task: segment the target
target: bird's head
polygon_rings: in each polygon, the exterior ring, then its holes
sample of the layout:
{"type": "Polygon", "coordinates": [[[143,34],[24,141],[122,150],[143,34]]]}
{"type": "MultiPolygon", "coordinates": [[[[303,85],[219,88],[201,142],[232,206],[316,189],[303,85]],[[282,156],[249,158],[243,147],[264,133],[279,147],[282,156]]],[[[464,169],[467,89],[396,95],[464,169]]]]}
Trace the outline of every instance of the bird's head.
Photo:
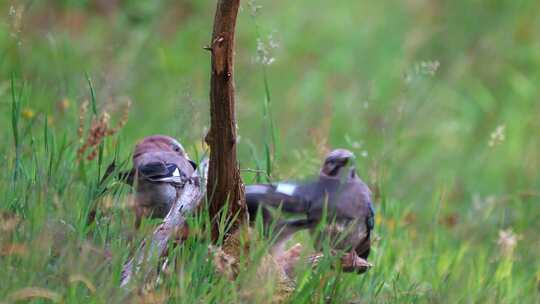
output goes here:
{"type": "Polygon", "coordinates": [[[136,165],[137,166],[145,163],[152,162],[174,163],[176,159],[183,158],[187,159],[195,168],[196,164],[190,160],[182,145],[175,139],[171,137],[163,135],[153,135],[144,138],[136,144],[133,156],[133,160],[136,165]]]}
{"type": "Polygon", "coordinates": [[[321,175],[332,177],[340,177],[350,173],[346,168],[353,164],[355,156],[351,151],[344,149],[336,149],[327,154],[321,169],[321,175]]]}
{"type": "Polygon", "coordinates": [[[133,157],[136,158],[143,154],[152,152],[173,153],[185,157],[186,155],[185,151],[182,145],[175,139],[171,137],[163,135],[153,135],[144,138],[137,143],[135,149],[133,157]]]}

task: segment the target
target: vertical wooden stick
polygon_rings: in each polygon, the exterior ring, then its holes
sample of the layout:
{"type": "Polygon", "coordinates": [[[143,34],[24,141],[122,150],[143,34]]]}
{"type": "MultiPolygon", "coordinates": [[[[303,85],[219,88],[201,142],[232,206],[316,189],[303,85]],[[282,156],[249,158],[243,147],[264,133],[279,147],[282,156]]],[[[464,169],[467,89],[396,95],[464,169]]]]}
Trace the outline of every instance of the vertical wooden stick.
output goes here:
{"type": "Polygon", "coordinates": [[[246,211],[244,193],[244,187],[240,175],[236,149],[237,133],[235,110],[234,60],[235,27],[240,0],[218,0],[214,22],[211,44],[208,48],[211,52],[211,73],[210,106],[211,124],[209,132],[205,138],[211,149],[208,185],[208,194],[210,198],[209,212],[212,219],[212,238],[217,241],[219,232],[218,227],[219,215],[223,207],[228,202],[227,224],[231,225],[231,231],[237,228],[246,218],[246,211]]]}

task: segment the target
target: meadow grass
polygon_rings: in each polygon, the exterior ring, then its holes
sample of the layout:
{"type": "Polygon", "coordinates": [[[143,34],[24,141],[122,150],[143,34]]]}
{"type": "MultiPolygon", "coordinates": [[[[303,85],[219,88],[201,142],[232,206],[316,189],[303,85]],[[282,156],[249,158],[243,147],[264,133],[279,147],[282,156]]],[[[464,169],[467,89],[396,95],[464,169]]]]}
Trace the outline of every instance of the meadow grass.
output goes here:
{"type": "MultiPolygon", "coordinates": [[[[302,180],[316,175],[325,151],[340,146],[356,152],[358,172],[374,191],[376,212],[375,241],[370,261],[376,266],[364,275],[346,274],[332,269],[330,259],[299,273],[291,303],[540,303],[540,90],[540,22],[538,1],[337,1],[244,1],[239,15],[236,60],[236,79],[240,164],[245,183],[289,179],[302,180]]],[[[202,48],[210,38],[214,8],[213,1],[123,1],[119,8],[99,6],[92,1],[9,1],[0,3],[0,113],[2,121],[0,154],[4,164],[0,174],[0,302],[11,302],[37,292],[41,297],[33,302],[63,301],[69,303],[177,302],[182,303],[237,303],[252,278],[247,274],[233,283],[217,273],[208,259],[208,217],[205,211],[189,219],[192,227],[201,227],[180,247],[173,250],[176,265],[157,288],[144,296],[119,288],[121,265],[156,222],[146,221],[138,233],[133,230],[134,216],[129,207],[131,189],[119,182],[107,180],[108,192],[99,181],[107,165],[114,160],[127,169],[133,144],[143,136],[162,132],[179,138],[194,159],[202,154],[204,130],[208,128],[209,56],[202,48]],[[122,126],[122,112],[128,98],[132,103],[127,124],[95,147],[95,157],[87,160],[93,148],[80,155],[91,124],[110,114],[109,127],[122,126]],[[88,214],[96,210],[95,222],[88,224],[88,214]],[[81,114],[80,107],[87,101],[88,109],[81,114]]],[[[252,252],[259,259],[269,242],[259,242],[252,252]]],[[[295,239],[310,244],[311,238],[303,232],[295,239]]]]}

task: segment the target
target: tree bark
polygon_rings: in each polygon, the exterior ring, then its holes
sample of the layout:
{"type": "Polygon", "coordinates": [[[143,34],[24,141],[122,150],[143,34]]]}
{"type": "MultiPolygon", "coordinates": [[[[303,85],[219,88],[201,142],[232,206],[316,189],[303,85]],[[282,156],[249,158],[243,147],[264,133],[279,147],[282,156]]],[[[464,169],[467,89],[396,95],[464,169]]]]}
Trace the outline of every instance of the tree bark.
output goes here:
{"type": "Polygon", "coordinates": [[[224,206],[228,203],[226,226],[232,231],[245,221],[247,214],[245,205],[244,188],[241,178],[237,159],[236,146],[237,136],[235,110],[235,92],[233,72],[234,62],[234,38],[236,21],[240,0],[218,0],[214,22],[211,44],[208,48],[211,52],[211,70],[210,109],[211,123],[209,132],[205,138],[210,147],[210,161],[208,185],[209,205],[209,211],[212,221],[212,238],[217,241],[219,234],[219,216],[224,206]]]}

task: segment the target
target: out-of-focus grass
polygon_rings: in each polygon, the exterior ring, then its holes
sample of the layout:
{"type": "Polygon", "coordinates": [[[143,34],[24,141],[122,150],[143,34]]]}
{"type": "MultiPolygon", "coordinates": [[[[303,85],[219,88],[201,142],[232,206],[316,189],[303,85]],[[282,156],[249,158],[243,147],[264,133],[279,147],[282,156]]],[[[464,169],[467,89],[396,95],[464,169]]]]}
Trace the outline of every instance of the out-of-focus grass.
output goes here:
{"type": "MultiPolygon", "coordinates": [[[[324,302],[331,295],[333,302],[439,302],[536,303],[540,301],[539,223],[540,179],[540,96],[538,86],[540,79],[540,6],[537,1],[417,1],[337,1],[244,1],[239,17],[236,68],[241,168],[268,169],[271,161],[273,179],[300,179],[315,175],[323,152],[332,147],[351,148],[358,156],[357,165],[362,177],[375,189],[377,210],[376,237],[372,260],[376,266],[366,275],[339,274],[324,267],[298,276],[299,287],[291,299],[296,303],[324,302]],[[274,135],[268,119],[262,118],[265,110],[272,111],[274,135]]],[[[109,303],[133,300],[127,292],[118,288],[121,265],[132,249],[129,239],[140,239],[144,234],[133,235],[128,188],[118,185],[104,197],[98,197],[98,159],[77,163],[79,104],[91,98],[86,74],[93,80],[97,110],[111,112],[113,126],[120,118],[119,106],[126,95],[134,102],[126,128],[104,141],[102,164],[110,162],[117,154],[120,160],[128,159],[132,144],[140,137],[158,132],[179,137],[193,155],[200,151],[201,139],[208,124],[209,55],[202,48],[209,40],[214,9],[213,1],[153,2],[123,1],[119,7],[99,5],[97,1],[9,1],[0,3],[0,103],[3,170],[0,174],[1,211],[0,266],[4,271],[0,286],[0,299],[29,287],[44,288],[67,302],[109,303]],[[95,204],[100,204],[95,223],[86,227],[87,214],[95,204]]],[[[191,238],[186,246],[176,250],[180,265],[152,295],[157,299],[168,298],[187,303],[239,301],[238,287],[215,274],[206,259],[208,242],[201,238],[191,238]]],[[[243,180],[254,183],[255,175],[245,171],[243,180]]]]}

